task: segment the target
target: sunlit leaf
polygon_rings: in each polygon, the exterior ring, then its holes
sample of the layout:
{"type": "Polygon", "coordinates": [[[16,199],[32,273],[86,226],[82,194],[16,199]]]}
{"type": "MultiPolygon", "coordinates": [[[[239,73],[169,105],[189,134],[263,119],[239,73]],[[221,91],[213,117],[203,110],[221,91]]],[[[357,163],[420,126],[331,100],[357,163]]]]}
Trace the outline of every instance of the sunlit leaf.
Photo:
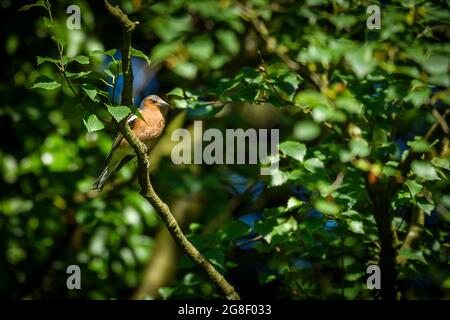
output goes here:
{"type": "Polygon", "coordinates": [[[414,173],[418,176],[426,180],[438,180],[439,178],[435,169],[430,162],[424,161],[414,160],[416,161],[413,161],[411,166],[414,173]]]}
{"type": "Polygon", "coordinates": [[[83,84],[82,89],[91,100],[95,101],[97,96],[97,89],[94,85],[90,84],[83,84]]]}
{"type": "Polygon", "coordinates": [[[306,154],[306,147],[304,144],[297,142],[291,141],[287,141],[280,144],[279,147],[280,150],[287,155],[301,162],[303,161],[304,157],[306,154]]]}
{"type": "Polygon", "coordinates": [[[149,57],[141,51],[134,48],[131,48],[131,52],[132,56],[137,56],[135,57],[143,58],[147,63],[149,67],[151,65],[151,61],[149,57]]]}
{"type": "Polygon", "coordinates": [[[414,197],[422,190],[423,186],[415,181],[413,180],[407,180],[405,183],[405,184],[408,188],[412,196],[413,197],[414,197]]]}
{"type": "Polygon", "coordinates": [[[35,82],[31,88],[32,89],[36,89],[53,90],[58,88],[62,85],[58,82],[53,80],[46,77],[38,77],[35,82]]]}
{"type": "Polygon", "coordinates": [[[424,263],[427,263],[424,257],[422,252],[419,250],[415,250],[407,248],[404,248],[399,251],[399,255],[409,260],[416,260],[420,261],[424,263]]]}
{"type": "Polygon", "coordinates": [[[78,55],[80,56],[76,56],[71,59],[72,60],[78,62],[80,64],[89,64],[90,62],[89,57],[82,55],[78,55]]]}
{"type": "Polygon", "coordinates": [[[24,11],[28,10],[33,7],[42,7],[46,8],[45,1],[43,0],[38,0],[38,1],[32,4],[25,5],[20,8],[19,11],[24,11]]]}
{"type": "Polygon", "coordinates": [[[294,128],[294,136],[298,139],[302,141],[308,141],[312,140],[316,138],[320,135],[321,131],[320,126],[314,122],[312,121],[304,120],[306,121],[301,121],[296,124],[294,128]]]}
{"type": "Polygon", "coordinates": [[[131,112],[130,108],[129,108],[125,106],[116,106],[106,105],[108,111],[114,118],[117,122],[119,122],[130,114],[131,112]]]}
{"type": "Polygon", "coordinates": [[[85,125],[88,132],[92,132],[100,130],[104,128],[104,126],[102,122],[97,118],[97,116],[92,114],[92,115],[83,120],[84,125],[85,125]]]}
{"type": "Polygon", "coordinates": [[[318,211],[328,215],[336,215],[338,214],[340,210],[338,205],[333,202],[330,202],[323,199],[318,199],[314,204],[315,207],[318,211]]]}

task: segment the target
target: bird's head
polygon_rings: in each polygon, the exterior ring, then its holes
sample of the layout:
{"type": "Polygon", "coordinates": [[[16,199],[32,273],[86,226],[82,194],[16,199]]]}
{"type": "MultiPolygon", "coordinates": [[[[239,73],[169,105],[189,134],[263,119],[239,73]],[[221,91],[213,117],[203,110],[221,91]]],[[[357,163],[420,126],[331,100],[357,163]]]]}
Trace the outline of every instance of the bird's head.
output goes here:
{"type": "Polygon", "coordinates": [[[158,96],[156,95],[149,95],[142,100],[140,107],[141,109],[148,108],[152,108],[156,107],[160,109],[165,115],[170,107],[170,105],[158,96]]]}

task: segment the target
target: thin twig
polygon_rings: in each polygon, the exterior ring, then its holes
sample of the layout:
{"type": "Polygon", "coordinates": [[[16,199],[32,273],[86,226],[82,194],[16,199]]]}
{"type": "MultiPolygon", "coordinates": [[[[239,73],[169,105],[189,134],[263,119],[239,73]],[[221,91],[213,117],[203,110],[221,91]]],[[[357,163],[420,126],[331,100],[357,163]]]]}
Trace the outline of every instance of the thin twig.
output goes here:
{"type": "MultiPolygon", "coordinates": [[[[235,2],[236,6],[240,9],[243,17],[244,18],[250,21],[252,25],[256,32],[264,42],[268,51],[272,52],[292,70],[297,72],[302,69],[302,65],[296,61],[292,60],[284,51],[278,44],[276,39],[270,35],[267,27],[264,23],[258,16],[256,12],[252,8],[251,4],[244,5],[236,1],[235,2]]],[[[308,75],[311,80],[318,89],[322,91],[324,86],[320,77],[317,73],[313,72],[309,72],[308,75]]]]}

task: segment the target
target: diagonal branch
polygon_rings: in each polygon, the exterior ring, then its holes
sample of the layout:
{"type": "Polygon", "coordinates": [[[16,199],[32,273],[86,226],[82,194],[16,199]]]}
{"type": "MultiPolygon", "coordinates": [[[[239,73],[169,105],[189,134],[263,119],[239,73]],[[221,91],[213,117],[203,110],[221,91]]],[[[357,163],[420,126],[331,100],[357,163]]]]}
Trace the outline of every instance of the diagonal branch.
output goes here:
{"type": "MultiPolygon", "coordinates": [[[[423,210],[419,208],[413,208],[411,219],[409,223],[409,228],[407,234],[399,251],[406,249],[411,249],[416,247],[422,234],[424,229],[425,215],[423,210]]],[[[396,264],[403,265],[407,262],[406,258],[398,254],[396,258],[396,264]]]]}
{"type": "MultiPolygon", "coordinates": [[[[161,200],[151,184],[149,173],[149,168],[150,164],[148,159],[146,146],[133,134],[127,123],[123,120],[118,125],[118,129],[131,146],[136,153],[138,165],[138,180],[141,187],[141,193],[154,208],[157,212],[177,244],[187,256],[191,258],[195,264],[205,271],[211,281],[217,285],[220,290],[224,293],[227,299],[234,300],[241,299],[233,287],[198,250],[187,238],[182,231],[168,206],[161,200]]],[[[122,12],[118,6],[114,7],[106,0],[104,0],[107,9],[111,15],[118,19],[122,29],[122,42],[121,46],[124,87],[122,93],[122,105],[132,106],[132,86],[133,76],[130,62],[131,58],[131,41],[132,33],[137,23],[132,21],[122,12]]]]}

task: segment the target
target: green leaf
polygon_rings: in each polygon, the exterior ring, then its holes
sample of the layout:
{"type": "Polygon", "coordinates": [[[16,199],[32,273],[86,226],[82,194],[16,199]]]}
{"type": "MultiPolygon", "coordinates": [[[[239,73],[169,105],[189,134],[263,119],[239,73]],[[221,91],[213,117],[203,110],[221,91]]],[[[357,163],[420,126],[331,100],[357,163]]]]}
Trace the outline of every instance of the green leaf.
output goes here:
{"type": "Polygon", "coordinates": [[[350,65],[358,78],[364,78],[368,74],[374,69],[376,65],[375,60],[372,55],[372,48],[368,46],[363,46],[356,50],[351,50],[347,53],[346,58],[347,61],[350,65]]]}
{"type": "Polygon", "coordinates": [[[313,140],[319,136],[321,131],[320,126],[314,122],[309,120],[303,120],[305,121],[300,121],[295,125],[294,132],[294,137],[302,141],[308,141],[313,140]]]}
{"type": "Polygon", "coordinates": [[[224,252],[218,249],[214,249],[212,250],[208,250],[204,252],[204,256],[215,266],[218,267],[219,271],[224,271],[224,268],[225,256],[224,252]]]}
{"type": "Polygon", "coordinates": [[[79,63],[80,64],[84,64],[82,65],[89,64],[90,62],[90,61],[89,57],[83,55],[79,55],[79,56],[74,57],[70,60],[73,61],[75,61],[79,63]]]}
{"type": "MultiPolygon", "coordinates": [[[[273,274],[266,273],[260,272],[259,275],[259,283],[262,284],[266,284],[277,279],[277,278],[278,277],[273,274]]],[[[449,283],[449,289],[450,287],[450,281],[448,281],[449,283]]],[[[450,278],[447,279],[450,280],[450,278]]]]}
{"type": "Polygon", "coordinates": [[[450,289],[450,277],[447,277],[443,283],[442,286],[447,289],[450,289]]]}
{"type": "Polygon", "coordinates": [[[444,158],[436,157],[432,159],[431,162],[434,166],[449,170],[450,170],[450,159],[448,158],[444,158]]]}
{"type": "Polygon", "coordinates": [[[142,58],[146,61],[149,66],[151,65],[151,59],[145,54],[141,51],[134,48],[131,48],[131,52],[132,56],[134,56],[142,58]]]}
{"type": "Polygon", "coordinates": [[[233,31],[229,30],[219,30],[216,32],[216,36],[222,45],[230,54],[234,55],[238,53],[240,49],[240,44],[238,39],[236,35],[233,31]]]}
{"type": "Polygon", "coordinates": [[[166,94],[169,96],[174,96],[182,98],[184,98],[184,92],[182,88],[178,87],[177,87],[173,89],[166,94]]]}
{"type": "Polygon", "coordinates": [[[78,79],[84,77],[91,79],[96,79],[95,75],[93,74],[96,73],[92,71],[80,72],[74,73],[67,71],[66,72],[66,76],[69,78],[74,79],[78,79]]]}
{"type": "Polygon", "coordinates": [[[313,90],[308,89],[300,92],[295,96],[294,101],[295,104],[300,106],[309,107],[314,107],[318,105],[328,105],[328,102],[325,96],[323,96],[320,92],[313,90]]]}
{"type": "Polygon", "coordinates": [[[391,202],[391,205],[394,210],[397,210],[398,208],[407,204],[411,201],[411,198],[410,193],[402,190],[399,190],[394,196],[391,202]]]}
{"type": "Polygon", "coordinates": [[[363,223],[360,221],[349,220],[348,225],[350,230],[353,232],[357,234],[364,234],[363,223]]]}
{"type": "Polygon", "coordinates": [[[107,51],[99,50],[94,50],[90,52],[90,55],[94,55],[101,54],[109,56],[114,59],[114,57],[117,51],[116,49],[111,49],[107,51]]]}
{"type": "Polygon", "coordinates": [[[65,46],[67,43],[65,36],[66,35],[61,32],[58,32],[54,31],[56,32],[52,35],[51,39],[62,46],[65,46]]]}
{"type": "Polygon", "coordinates": [[[175,291],[176,290],[175,288],[167,287],[160,287],[158,290],[158,294],[164,299],[168,299],[175,291]]]}
{"type": "Polygon", "coordinates": [[[21,7],[18,11],[24,11],[28,10],[33,7],[42,7],[46,8],[46,6],[44,0],[40,0],[36,2],[37,3],[25,5],[21,7]]]}
{"type": "MultiPolygon", "coordinates": [[[[200,12],[194,9],[194,3],[189,3],[189,10],[193,10],[192,14],[173,15],[166,11],[170,7],[164,6],[160,7],[163,11],[149,19],[147,26],[160,38],[162,39],[161,43],[165,43],[173,39],[180,38],[184,34],[190,32],[194,25],[193,21],[193,12],[200,12]]],[[[206,7],[203,3],[199,3],[200,6],[204,8],[209,8],[210,1],[206,7]]],[[[181,3],[175,6],[174,9],[178,7],[181,3]]]]}
{"type": "Polygon", "coordinates": [[[367,157],[370,153],[370,149],[369,145],[367,141],[361,138],[355,138],[350,141],[349,145],[351,152],[351,154],[356,156],[363,157],[367,157]]]}
{"type": "Polygon", "coordinates": [[[45,26],[51,30],[52,30],[54,25],[53,25],[52,21],[48,18],[44,16],[43,18],[44,24],[45,26]]]}
{"type": "Polygon", "coordinates": [[[214,52],[214,45],[212,41],[206,36],[202,37],[198,37],[194,39],[191,40],[187,45],[187,49],[189,53],[192,57],[193,58],[202,62],[207,60],[211,58],[211,57],[214,52]]]}
{"type": "Polygon", "coordinates": [[[291,209],[299,207],[303,205],[303,201],[300,200],[294,197],[290,197],[288,200],[286,208],[289,209],[291,209]]]}
{"type": "Polygon", "coordinates": [[[301,162],[303,161],[307,150],[305,145],[301,143],[292,141],[287,141],[280,144],[279,147],[280,150],[287,155],[301,162]]]}
{"type": "Polygon", "coordinates": [[[39,82],[34,84],[31,88],[32,89],[38,89],[53,90],[58,88],[62,85],[61,84],[55,81],[51,81],[53,82],[39,82]]]}
{"type": "Polygon", "coordinates": [[[284,172],[278,169],[274,169],[271,173],[270,178],[270,186],[280,186],[284,184],[287,180],[287,173],[284,172]]]}
{"type": "Polygon", "coordinates": [[[344,29],[342,28],[350,27],[358,22],[358,20],[355,15],[341,13],[341,14],[332,15],[330,19],[333,24],[339,29],[344,29]]]}
{"type": "Polygon", "coordinates": [[[186,100],[182,99],[175,99],[173,102],[173,107],[176,109],[184,109],[188,108],[188,102],[186,100]]]}
{"type": "Polygon", "coordinates": [[[273,229],[272,234],[282,235],[290,233],[292,231],[296,231],[298,227],[298,223],[296,219],[292,216],[291,215],[288,219],[284,219],[279,221],[280,223],[276,226],[273,229]]]}
{"type": "Polygon", "coordinates": [[[181,45],[181,43],[177,41],[175,42],[162,42],[153,47],[152,52],[152,56],[153,60],[158,61],[162,61],[172,54],[178,50],[181,45]]]}
{"type": "Polygon", "coordinates": [[[108,71],[109,71],[108,75],[112,76],[116,77],[115,76],[120,74],[122,69],[122,61],[120,60],[114,60],[108,65],[108,69],[105,69],[105,74],[107,70],[108,71]]]}
{"type": "Polygon", "coordinates": [[[316,172],[316,169],[319,168],[324,168],[324,164],[320,159],[316,158],[312,158],[307,160],[303,163],[305,169],[312,173],[316,172]]]}
{"type": "Polygon", "coordinates": [[[192,273],[187,273],[189,274],[186,274],[183,280],[183,285],[188,286],[193,286],[198,284],[201,282],[199,277],[192,273]]]}
{"type": "Polygon", "coordinates": [[[412,169],[412,170],[417,176],[422,178],[426,180],[439,180],[436,169],[432,166],[430,162],[424,161],[414,160],[411,165],[412,169]]]}
{"type": "Polygon", "coordinates": [[[132,113],[138,117],[140,119],[145,122],[146,122],[146,121],[141,113],[139,108],[135,106],[133,106],[129,109],[131,109],[132,113]]]}
{"type": "Polygon", "coordinates": [[[421,209],[427,214],[429,215],[435,208],[435,206],[432,200],[428,200],[427,198],[422,197],[418,197],[417,199],[416,197],[416,202],[417,206],[421,209]]]}
{"type": "Polygon", "coordinates": [[[346,96],[341,96],[336,99],[336,105],[337,107],[346,111],[350,113],[354,113],[357,114],[362,112],[363,108],[362,104],[350,95],[344,95],[346,96]]]}
{"type": "Polygon", "coordinates": [[[108,111],[114,118],[117,122],[119,122],[130,114],[131,112],[130,108],[129,108],[125,106],[116,106],[106,105],[108,111]]]}
{"type": "Polygon", "coordinates": [[[418,250],[414,250],[409,248],[404,248],[399,251],[399,255],[403,257],[408,260],[417,260],[422,262],[426,264],[427,263],[423,255],[422,251],[418,250]]]}
{"type": "Polygon", "coordinates": [[[84,124],[86,127],[88,132],[92,132],[100,130],[104,128],[104,124],[98,119],[96,115],[92,114],[87,119],[83,119],[84,124]]]}
{"type": "Polygon", "coordinates": [[[97,92],[97,88],[94,85],[90,84],[83,84],[82,87],[82,89],[91,100],[96,101],[97,92]]]}
{"type": "Polygon", "coordinates": [[[323,199],[318,199],[314,204],[315,207],[318,211],[328,215],[336,215],[338,214],[340,210],[338,205],[336,203],[327,201],[323,199]]]}
{"type": "Polygon", "coordinates": [[[250,228],[246,223],[239,221],[233,221],[230,223],[224,228],[220,231],[221,237],[221,239],[226,241],[229,240],[233,240],[246,235],[249,232],[250,228]]]}
{"type": "Polygon", "coordinates": [[[336,109],[323,105],[317,105],[312,111],[312,116],[314,120],[314,121],[319,122],[329,121],[338,122],[344,122],[347,118],[345,113],[339,110],[334,110],[336,109]]]}
{"type": "Polygon", "coordinates": [[[105,69],[104,71],[106,75],[107,75],[113,79],[116,77],[110,70],[105,69]]]}
{"type": "Polygon", "coordinates": [[[199,223],[194,222],[189,225],[189,230],[194,233],[202,228],[202,225],[199,223]]]}
{"type": "Polygon", "coordinates": [[[447,73],[443,72],[445,73],[435,74],[431,75],[428,81],[430,84],[434,85],[447,87],[450,86],[450,77],[447,73]]]}
{"type": "Polygon", "coordinates": [[[32,89],[36,89],[53,90],[58,88],[62,85],[61,84],[53,80],[46,77],[38,77],[35,82],[31,88],[32,89]]]}
{"type": "Polygon", "coordinates": [[[413,180],[407,180],[405,183],[405,184],[408,188],[413,198],[423,189],[423,186],[415,181],[413,180]]]}
{"type": "Polygon", "coordinates": [[[61,61],[60,60],[47,57],[43,57],[37,56],[37,65],[40,65],[45,62],[50,62],[56,64],[57,64],[61,61]]]}
{"type": "Polygon", "coordinates": [[[422,66],[425,70],[431,74],[436,74],[447,73],[449,66],[450,59],[448,56],[442,55],[431,55],[422,65],[422,66]]]}
{"type": "Polygon", "coordinates": [[[431,149],[431,145],[425,140],[419,137],[416,137],[416,140],[407,142],[407,145],[411,147],[412,151],[420,153],[425,152],[429,152],[431,149]]]}
{"type": "Polygon", "coordinates": [[[409,102],[414,105],[414,107],[418,108],[423,105],[427,103],[431,94],[431,90],[429,88],[425,87],[421,87],[412,91],[406,96],[404,100],[407,102],[409,102]]]}
{"type": "Polygon", "coordinates": [[[177,64],[173,70],[173,72],[180,76],[191,80],[195,78],[197,74],[198,68],[195,63],[186,62],[181,63],[177,64]]]}

